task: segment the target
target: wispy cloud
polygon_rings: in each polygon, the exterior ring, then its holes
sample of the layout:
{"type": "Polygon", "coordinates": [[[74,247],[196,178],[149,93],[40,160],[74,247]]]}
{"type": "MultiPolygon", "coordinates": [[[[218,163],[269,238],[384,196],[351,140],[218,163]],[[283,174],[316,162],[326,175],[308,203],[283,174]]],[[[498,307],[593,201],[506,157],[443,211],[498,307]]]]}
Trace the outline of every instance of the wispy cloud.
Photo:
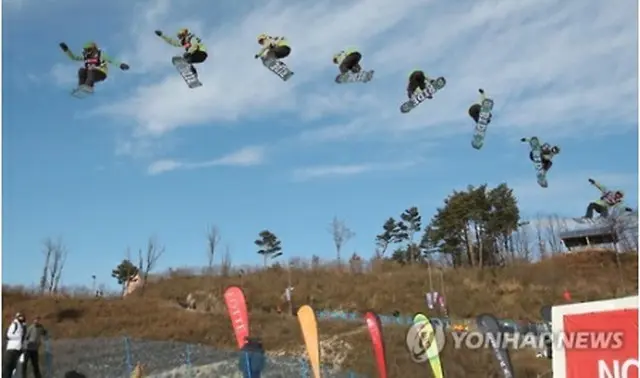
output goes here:
{"type": "Polygon", "coordinates": [[[360,114],[344,122],[347,130],[335,135],[331,130],[341,128],[333,123],[322,129],[312,131],[319,140],[349,140],[374,133],[384,137],[390,133],[429,133],[433,137],[469,132],[470,123],[466,110],[475,99],[478,88],[483,87],[496,101],[495,115],[489,136],[500,133],[518,133],[535,127],[536,132],[548,135],[580,137],[587,130],[600,133],[625,132],[634,127],[637,107],[637,69],[636,12],[617,4],[612,6],[597,1],[567,2],[553,0],[509,2],[497,1],[442,3],[430,7],[433,18],[396,37],[397,39],[374,54],[372,66],[378,70],[377,78],[406,72],[407,67],[421,67],[434,76],[445,76],[448,80],[447,87],[433,99],[408,116],[401,116],[396,109],[402,99],[402,77],[394,90],[381,92],[376,112],[360,114]],[[602,122],[624,124],[623,128],[601,128],[602,122]],[[579,125],[581,134],[577,134],[571,124],[579,125]],[[438,37],[424,38],[425,34],[438,37]]]}
{"type": "Polygon", "coordinates": [[[471,126],[465,109],[475,100],[478,87],[484,87],[496,100],[495,115],[490,134],[518,133],[535,127],[535,132],[576,137],[576,131],[567,124],[578,124],[582,132],[625,132],[625,128],[601,128],[602,123],[616,122],[633,128],[637,106],[637,18],[629,3],[607,3],[595,0],[572,2],[557,0],[525,0],[514,2],[495,0],[444,2],[409,0],[390,2],[383,0],[324,1],[320,3],[301,2],[283,7],[281,2],[270,0],[257,8],[231,17],[214,29],[196,15],[186,14],[180,6],[167,0],[137,3],[139,11],[130,35],[133,46],[128,56],[142,72],[162,74],[157,81],[134,88],[127,98],[101,107],[97,113],[134,121],[139,134],[164,135],[178,128],[201,124],[216,124],[255,119],[278,113],[298,116],[301,121],[314,121],[332,115],[346,116],[304,132],[299,138],[316,141],[347,140],[374,135],[382,139],[391,134],[419,135],[426,133],[435,138],[470,132],[471,126]],[[187,24],[198,30],[214,54],[200,69],[204,87],[190,91],[168,63],[170,56],[176,52],[152,34],[161,24],[169,31],[187,24]],[[256,50],[255,35],[265,31],[291,38],[292,54],[286,61],[297,74],[290,82],[282,83],[251,57],[256,50]],[[398,108],[405,96],[404,89],[408,71],[420,67],[433,76],[446,76],[448,86],[432,100],[408,115],[400,114],[398,108]],[[336,69],[330,62],[331,55],[346,45],[356,46],[364,53],[363,65],[376,70],[375,80],[366,84],[336,86],[332,81],[336,69]]]}
{"type": "MultiPolygon", "coordinates": [[[[50,73],[50,78],[53,83],[58,86],[65,88],[73,86],[77,81],[77,75],[76,73],[79,66],[68,63],[57,63],[51,68],[50,73]]],[[[63,59],[65,57],[62,55],[63,59]]]]}
{"type": "Polygon", "coordinates": [[[336,165],[314,166],[295,169],[293,172],[293,179],[296,181],[305,181],[315,179],[351,176],[377,171],[393,171],[407,169],[415,166],[418,162],[414,161],[399,161],[401,162],[385,163],[368,163],[354,164],[336,165]]]}
{"type": "Polygon", "coordinates": [[[176,170],[187,169],[196,169],[217,166],[238,166],[245,167],[259,165],[263,163],[266,157],[265,148],[257,146],[246,147],[234,152],[219,158],[211,160],[199,162],[189,162],[171,159],[164,159],[155,161],[148,166],[147,173],[151,175],[156,175],[176,170]]]}
{"type": "MultiPolygon", "coordinates": [[[[345,35],[350,35],[350,43],[362,45],[376,40],[381,34],[398,24],[414,11],[425,7],[423,0],[402,0],[392,3],[382,0],[357,0],[346,4],[342,1],[334,0],[315,4],[303,2],[283,8],[280,2],[270,1],[237,19],[223,23],[217,30],[201,29],[200,33],[208,44],[211,51],[224,51],[224,58],[213,55],[211,61],[203,65],[200,71],[204,87],[190,91],[168,63],[172,51],[163,46],[160,39],[145,41],[145,45],[161,46],[144,54],[145,60],[162,62],[165,72],[171,71],[171,75],[155,84],[142,86],[136,89],[129,99],[100,108],[101,113],[117,117],[131,117],[137,122],[138,127],[150,133],[161,134],[181,127],[213,121],[230,121],[255,117],[279,111],[296,112],[296,106],[304,105],[310,82],[330,83],[335,75],[328,72],[335,69],[329,60],[334,52],[345,47],[335,43],[345,35]],[[252,58],[258,47],[255,40],[256,35],[266,30],[274,34],[287,36],[291,39],[293,52],[287,62],[297,73],[295,79],[287,83],[280,82],[257,61],[252,58]],[[338,15],[333,11],[338,5],[341,10],[338,15]]],[[[155,12],[154,25],[143,25],[148,18],[142,14],[139,28],[153,37],[152,30],[160,23],[164,21],[162,15],[175,12],[158,12],[153,8],[145,8],[147,13],[155,12]]]]}

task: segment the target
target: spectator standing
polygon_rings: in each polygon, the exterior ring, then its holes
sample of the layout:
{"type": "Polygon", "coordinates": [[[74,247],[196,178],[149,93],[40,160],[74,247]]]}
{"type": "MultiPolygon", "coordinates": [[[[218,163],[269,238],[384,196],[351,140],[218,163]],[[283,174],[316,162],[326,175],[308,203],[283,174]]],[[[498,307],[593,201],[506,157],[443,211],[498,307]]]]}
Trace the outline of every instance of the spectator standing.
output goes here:
{"type": "Polygon", "coordinates": [[[3,369],[2,378],[11,378],[18,365],[22,353],[24,349],[25,325],[26,318],[22,313],[18,312],[7,330],[6,335],[7,342],[3,362],[3,369]]]}
{"type": "MultiPolygon", "coordinates": [[[[281,303],[285,304],[288,306],[288,310],[290,315],[294,315],[292,299],[292,293],[294,289],[294,287],[290,286],[288,286],[284,291],[282,295],[281,296],[281,303]]],[[[277,309],[278,309],[278,313],[282,313],[282,309],[280,305],[279,305],[277,309]]]]}
{"type": "Polygon", "coordinates": [[[265,366],[265,351],[259,339],[253,338],[247,338],[245,345],[240,349],[239,364],[239,369],[243,376],[243,378],[260,378],[265,366]]]}
{"type": "Polygon", "coordinates": [[[41,378],[42,376],[40,371],[39,358],[39,349],[43,341],[48,335],[47,331],[40,322],[40,317],[35,317],[32,324],[29,325],[26,329],[25,341],[26,347],[24,361],[22,365],[22,378],[27,378],[27,366],[29,362],[32,364],[34,378],[41,378]]]}

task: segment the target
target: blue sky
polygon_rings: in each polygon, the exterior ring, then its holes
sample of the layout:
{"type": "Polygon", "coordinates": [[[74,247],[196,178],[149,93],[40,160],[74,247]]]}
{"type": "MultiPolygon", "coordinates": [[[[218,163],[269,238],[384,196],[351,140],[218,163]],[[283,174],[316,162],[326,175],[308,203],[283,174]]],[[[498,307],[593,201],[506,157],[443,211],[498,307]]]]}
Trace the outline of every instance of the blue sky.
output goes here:
{"type": "Polygon", "coordinates": [[[344,249],[370,256],[384,220],[414,205],[421,209],[425,223],[450,192],[474,184],[507,182],[515,190],[525,217],[541,212],[577,217],[599,193],[586,182],[589,176],[627,191],[629,204],[637,206],[638,180],[637,3],[622,2],[539,0],[462,0],[454,2],[415,0],[358,0],[230,2],[226,5],[192,0],[112,1],[108,2],[15,0],[3,3],[3,283],[35,284],[41,268],[41,244],[45,237],[63,237],[69,252],[64,284],[88,284],[92,274],[112,286],[109,271],[124,257],[126,248],[142,248],[151,234],[167,247],[159,268],[203,265],[206,261],[206,229],[217,224],[236,264],[260,263],[253,243],[259,231],[269,228],[282,239],[286,256],[333,258],[333,244],[327,228],[334,215],[342,218],[357,235],[344,249]],[[129,73],[114,69],[92,98],[79,100],[69,96],[78,66],[61,54],[57,43],[64,41],[77,51],[88,40],[96,40],[109,54],[132,65],[129,73]],[[203,88],[189,90],[170,64],[171,56],[180,52],[153,35],[157,28],[172,34],[180,27],[189,27],[205,40],[211,56],[200,68],[203,88]],[[263,32],[289,37],[293,51],[286,61],[297,74],[285,84],[252,58],[258,48],[254,37],[263,32]],[[399,114],[407,76],[416,67],[448,80],[447,88],[407,115],[399,114]],[[331,54],[351,45],[363,52],[363,67],[377,70],[373,82],[338,86],[332,82],[336,69],[331,63],[331,54]],[[549,176],[550,188],[538,188],[526,146],[518,139],[533,135],[563,148],[549,176]],[[469,147],[473,125],[466,112],[481,86],[497,101],[483,150],[469,147]]]}

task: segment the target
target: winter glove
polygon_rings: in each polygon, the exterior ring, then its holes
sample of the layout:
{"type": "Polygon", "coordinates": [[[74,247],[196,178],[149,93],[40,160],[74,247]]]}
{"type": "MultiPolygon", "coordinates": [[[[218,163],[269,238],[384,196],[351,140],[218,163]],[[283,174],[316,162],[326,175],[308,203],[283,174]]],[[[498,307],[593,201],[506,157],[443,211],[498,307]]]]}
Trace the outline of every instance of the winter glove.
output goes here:
{"type": "Polygon", "coordinates": [[[125,63],[123,63],[120,65],[120,69],[124,71],[129,70],[130,66],[125,63]]]}
{"type": "Polygon", "coordinates": [[[633,212],[633,209],[628,207],[626,207],[625,210],[627,212],[633,212]]]}
{"type": "Polygon", "coordinates": [[[588,182],[591,184],[595,184],[595,180],[594,180],[590,178],[589,177],[588,182]]]}
{"type": "Polygon", "coordinates": [[[158,30],[156,30],[155,33],[157,36],[162,37],[163,34],[162,31],[158,30]]]}
{"type": "Polygon", "coordinates": [[[525,142],[528,140],[525,138],[521,138],[521,142],[525,142]]]}
{"type": "Polygon", "coordinates": [[[258,59],[260,57],[257,53],[254,57],[254,59],[258,59]]]}
{"type": "Polygon", "coordinates": [[[63,42],[59,44],[60,48],[65,52],[69,51],[69,48],[66,43],[63,42]]]}
{"type": "Polygon", "coordinates": [[[484,94],[484,90],[482,89],[478,89],[478,90],[480,94],[484,94]]]}

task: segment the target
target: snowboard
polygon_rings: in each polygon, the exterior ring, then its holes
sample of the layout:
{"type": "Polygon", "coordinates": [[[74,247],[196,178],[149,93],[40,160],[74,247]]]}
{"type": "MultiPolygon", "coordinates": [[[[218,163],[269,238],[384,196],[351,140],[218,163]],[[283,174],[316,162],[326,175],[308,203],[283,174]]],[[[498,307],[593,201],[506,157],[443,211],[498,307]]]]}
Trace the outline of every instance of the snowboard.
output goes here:
{"type": "Polygon", "coordinates": [[[351,83],[360,82],[365,83],[369,82],[372,78],[374,73],[374,69],[369,71],[362,71],[355,74],[349,71],[343,74],[338,75],[334,81],[339,84],[346,83],[351,83]]]}
{"type": "Polygon", "coordinates": [[[475,129],[471,144],[473,148],[480,150],[483,146],[487,127],[492,115],[491,111],[492,111],[494,104],[494,100],[487,98],[485,98],[482,103],[478,121],[475,127],[475,129]]]}
{"type": "Polygon", "coordinates": [[[74,97],[79,98],[85,98],[93,94],[94,93],[94,89],[88,86],[83,84],[75,88],[71,91],[71,95],[74,97]]]}
{"type": "Polygon", "coordinates": [[[172,57],[172,63],[176,68],[182,77],[185,81],[189,88],[193,89],[202,86],[202,84],[199,80],[197,76],[193,74],[191,70],[191,66],[184,58],[179,56],[172,57]]]}
{"type": "Polygon", "coordinates": [[[295,73],[289,69],[286,64],[278,60],[274,59],[268,59],[262,58],[263,65],[269,69],[270,71],[274,73],[284,81],[286,81],[292,77],[295,73]]]}
{"type": "Polygon", "coordinates": [[[589,218],[581,217],[577,217],[572,219],[575,221],[581,224],[592,224],[594,225],[601,222],[602,220],[599,218],[589,218]]]}
{"type": "Polygon", "coordinates": [[[430,95],[432,96],[438,91],[445,87],[446,83],[446,79],[443,77],[439,77],[432,81],[427,83],[425,90],[414,94],[410,100],[403,103],[400,108],[401,113],[407,113],[409,112],[427,99],[430,95]]]}
{"type": "Polygon", "coordinates": [[[540,142],[537,137],[532,137],[529,141],[533,158],[534,166],[536,170],[537,174],[536,175],[538,184],[545,189],[548,185],[546,177],[546,173],[543,169],[542,159],[541,152],[542,151],[540,142]]]}

